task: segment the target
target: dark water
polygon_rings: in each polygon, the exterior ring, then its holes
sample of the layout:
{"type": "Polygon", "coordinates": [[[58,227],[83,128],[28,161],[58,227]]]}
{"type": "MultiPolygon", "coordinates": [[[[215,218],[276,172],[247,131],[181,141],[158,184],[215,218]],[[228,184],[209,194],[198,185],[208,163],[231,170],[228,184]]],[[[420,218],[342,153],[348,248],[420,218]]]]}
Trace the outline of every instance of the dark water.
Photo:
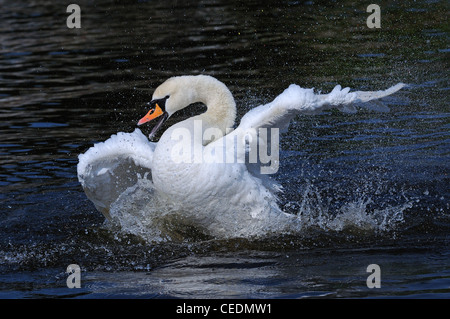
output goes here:
{"type": "Polygon", "coordinates": [[[82,29],[66,28],[66,5],[48,1],[0,1],[0,298],[80,297],[85,298],[133,297],[242,298],[363,297],[450,298],[450,187],[450,111],[448,105],[448,3],[444,1],[378,2],[382,11],[382,29],[367,29],[365,5],[355,1],[282,1],[270,5],[257,1],[196,1],[80,1],[82,29]],[[155,87],[170,76],[201,73],[213,75],[228,85],[237,100],[240,116],[252,107],[272,99],[292,83],[327,91],[337,84],[360,90],[384,89],[400,81],[411,85],[387,100],[391,113],[361,112],[353,115],[331,112],[312,117],[298,117],[282,140],[281,167],[275,178],[286,188],[280,203],[286,211],[298,214],[310,225],[305,233],[294,236],[279,235],[256,241],[239,239],[224,241],[187,236],[182,242],[149,243],[111,229],[84,194],[76,176],[77,155],[119,131],[133,132],[155,87]],[[66,288],[66,266],[75,263],[82,268],[82,288],[66,288]],[[381,288],[368,289],[366,267],[377,263],[381,269],[381,288]]]}

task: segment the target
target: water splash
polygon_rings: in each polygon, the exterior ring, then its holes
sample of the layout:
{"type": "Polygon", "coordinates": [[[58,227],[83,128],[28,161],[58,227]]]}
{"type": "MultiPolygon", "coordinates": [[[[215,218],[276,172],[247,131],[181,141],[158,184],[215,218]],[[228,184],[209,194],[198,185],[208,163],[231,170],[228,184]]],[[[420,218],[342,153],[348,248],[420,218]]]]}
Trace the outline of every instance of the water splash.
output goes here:
{"type": "MultiPolygon", "coordinates": [[[[247,225],[249,236],[244,236],[237,231],[241,228],[233,228],[233,221],[238,220],[240,216],[221,216],[220,223],[229,226],[228,238],[234,238],[243,237],[259,239],[269,236],[283,236],[288,235],[304,237],[311,233],[319,231],[325,234],[332,233],[346,236],[350,234],[360,236],[380,235],[393,234],[405,223],[405,211],[413,207],[415,200],[409,199],[402,195],[403,200],[395,204],[379,202],[372,194],[377,193],[371,188],[350,200],[336,202],[333,198],[324,195],[324,189],[307,180],[303,187],[298,200],[286,203],[283,208],[291,213],[279,216],[269,215],[264,219],[255,219],[247,225]]],[[[139,176],[136,184],[126,189],[110,207],[110,224],[113,230],[137,236],[147,242],[180,241],[195,241],[215,238],[211,229],[218,226],[212,224],[205,224],[202,218],[191,218],[195,216],[201,216],[202,212],[187,212],[181,207],[172,202],[152,195],[154,190],[152,181],[145,176],[139,176]]],[[[245,215],[249,213],[243,209],[239,214],[245,215]]]]}
{"type": "MultiPolygon", "coordinates": [[[[297,214],[303,229],[314,228],[318,228],[324,231],[328,231],[348,233],[371,234],[376,234],[387,233],[395,231],[399,226],[405,222],[404,212],[413,206],[414,201],[406,199],[404,203],[377,208],[370,207],[376,203],[369,194],[363,193],[356,198],[343,203],[338,207],[333,203],[331,198],[323,198],[321,194],[324,193],[319,188],[308,181],[303,191],[297,214]]],[[[288,206],[296,206],[290,202],[288,206]]]]}

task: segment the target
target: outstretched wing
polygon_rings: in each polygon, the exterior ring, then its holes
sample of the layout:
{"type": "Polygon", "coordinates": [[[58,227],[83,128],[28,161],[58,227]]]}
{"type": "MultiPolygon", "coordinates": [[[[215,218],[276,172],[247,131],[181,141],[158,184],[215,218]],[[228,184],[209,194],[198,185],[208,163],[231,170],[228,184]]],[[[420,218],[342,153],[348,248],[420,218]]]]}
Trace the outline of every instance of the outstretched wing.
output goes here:
{"type": "Polygon", "coordinates": [[[401,89],[406,84],[400,83],[384,91],[363,91],[349,92],[350,88],[342,89],[339,84],[328,94],[315,94],[313,89],[306,89],[294,84],[290,85],[286,90],[270,103],[256,107],[250,111],[243,117],[237,130],[243,130],[267,127],[272,128],[279,128],[282,132],[287,130],[290,120],[298,114],[317,114],[327,109],[336,108],[344,112],[352,113],[356,113],[356,106],[378,111],[385,111],[389,109],[378,101],[374,103],[367,104],[367,102],[379,99],[392,94],[401,89]]]}
{"type": "MultiPolygon", "coordinates": [[[[244,152],[238,149],[245,141],[237,144],[235,140],[257,140],[258,146],[269,150],[278,150],[279,144],[278,136],[267,138],[271,134],[267,131],[263,137],[259,133],[262,128],[278,129],[279,133],[287,131],[290,122],[297,114],[317,114],[327,109],[336,108],[344,112],[356,113],[356,106],[378,111],[390,110],[383,104],[376,100],[392,94],[403,88],[404,84],[400,83],[384,91],[362,91],[350,92],[350,88],[342,88],[338,84],[329,94],[316,94],[313,89],[306,89],[294,84],[290,85],[287,89],[270,103],[256,107],[243,116],[239,125],[236,129],[208,146],[212,147],[216,144],[226,145],[225,152],[238,161],[247,165],[249,171],[254,175],[259,177],[267,187],[276,190],[280,187],[264,175],[274,173],[278,170],[278,164],[271,163],[264,173],[261,168],[267,166],[259,160],[251,162],[246,160],[253,149],[247,145],[244,152]]],[[[279,160],[274,157],[274,161],[279,160]]]]}
{"type": "Polygon", "coordinates": [[[147,137],[137,128],[133,133],[128,133],[120,132],[116,135],[112,135],[109,139],[104,142],[96,144],[84,153],[79,155],[79,162],[77,166],[77,172],[78,178],[87,196],[94,204],[97,209],[110,219],[109,209],[119,196],[130,187],[135,185],[139,178],[146,178],[151,179],[150,171],[151,173],[153,154],[156,144],[148,141],[147,137]]]}

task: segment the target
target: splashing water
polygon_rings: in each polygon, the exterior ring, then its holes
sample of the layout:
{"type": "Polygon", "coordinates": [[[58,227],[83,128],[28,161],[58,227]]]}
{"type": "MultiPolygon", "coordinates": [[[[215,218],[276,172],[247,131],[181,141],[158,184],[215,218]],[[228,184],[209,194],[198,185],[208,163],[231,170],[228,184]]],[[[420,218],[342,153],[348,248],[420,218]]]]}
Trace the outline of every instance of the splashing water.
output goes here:
{"type": "Polygon", "coordinates": [[[401,224],[405,221],[403,212],[413,206],[413,201],[409,200],[402,204],[375,209],[370,208],[370,204],[375,204],[375,201],[367,194],[362,194],[357,198],[351,201],[344,203],[338,208],[333,210],[333,206],[330,199],[326,199],[322,198],[320,190],[309,182],[303,192],[298,215],[302,225],[305,229],[310,228],[319,228],[325,231],[346,232],[346,231],[370,234],[374,234],[385,233],[393,231],[401,224]]]}
{"type": "MultiPolygon", "coordinates": [[[[325,233],[356,234],[360,236],[393,234],[405,221],[404,212],[413,207],[415,200],[409,199],[404,195],[400,194],[403,199],[400,203],[392,204],[380,204],[373,194],[378,192],[369,187],[355,198],[344,202],[334,202],[333,198],[322,196],[327,190],[316,185],[306,179],[306,184],[299,193],[300,197],[296,200],[287,202],[283,208],[290,212],[278,218],[271,216],[264,220],[254,220],[254,225],[248,224],[249,233],[258,237],[272,235],[281,235],[306,236],[310,233],[318,230],[325,233]],[[255,233],[252,228],[256,229],[255,233]]],[[[153,184],[147,173],[138,176],[135,184],[125,189],[111,205],[109,212],[109,224],[112,230],[137,236],[148,242],[176,241],[189,240],[202,240],[211,238],[210,228],[216,225],[205,225],[202,219],[191,219],[195,215],[201,215],[201,211],[196,214],[184,211],[182,207],[172,202],[153,196],[154,190],[153,184]]],[[[219,220],[222,225],[228,225],[229,238],[240,237],[233,232],[234,219],[238,216],[227,216],[219,220]]],[[[248,214],[244,209],[238,214],[248,214]]],[[[294,193],[289,189],[290,194],[294,193]]]]}

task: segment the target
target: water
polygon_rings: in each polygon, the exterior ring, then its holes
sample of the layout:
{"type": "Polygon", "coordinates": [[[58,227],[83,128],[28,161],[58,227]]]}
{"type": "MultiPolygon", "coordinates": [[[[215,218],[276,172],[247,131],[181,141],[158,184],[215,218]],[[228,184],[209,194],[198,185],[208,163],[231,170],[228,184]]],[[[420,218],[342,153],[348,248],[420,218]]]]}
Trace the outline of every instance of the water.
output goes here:
{"type": "MultiPolygon", "coordinates": [[[[446,1],[407,1],[399,3],[378,3],[382,9],[382,29],[367,30],[365,7],[353,2],[289,1],[273,5],[250,2],[213,1],[196,3],[129,1],[120,4],[107,0],[98,2],[78,1],[82,11],[82,29],[66,28],[66,6],[47,2],[2,2],[0,32],[0,135],[0,298],[100,298],[123,297],[150,298],[178,297],[193,298],[300,298],[305,297],[358,298],[399,297],[416,298],[446,298],[450,297],[449,195],[448,29],[446,1]],[[387,100],[391,113],[360,112],[352,115],[331,111],[315,117],[298,117],[282,139],[281,166],[276,178],[285,188],[280,204],[286,212],[298,214],[306,226],[302,234],[278,234],[255,241],[244,239],[218,240],[184,229],[178,241],[151,243],[112,228],[84,195],[76,176],[77,155],[119,131],[133,132],[155,87],[171,75],[210,73],[225,83],[235,95],[241,116],[252,107],[271,100],[292,83],[326,92],[338,84],[362,90],[384,89],[400,81],[411,85],[387,100]],[[65,268],[74,262],[82,268],[82,289],[67,289],[65,268]],[[381,289],[366,287],[368,264],[381,266],[381,289]]],[[[184,111],[180,116],[188,117],[194,111],[184,111]]]]}

